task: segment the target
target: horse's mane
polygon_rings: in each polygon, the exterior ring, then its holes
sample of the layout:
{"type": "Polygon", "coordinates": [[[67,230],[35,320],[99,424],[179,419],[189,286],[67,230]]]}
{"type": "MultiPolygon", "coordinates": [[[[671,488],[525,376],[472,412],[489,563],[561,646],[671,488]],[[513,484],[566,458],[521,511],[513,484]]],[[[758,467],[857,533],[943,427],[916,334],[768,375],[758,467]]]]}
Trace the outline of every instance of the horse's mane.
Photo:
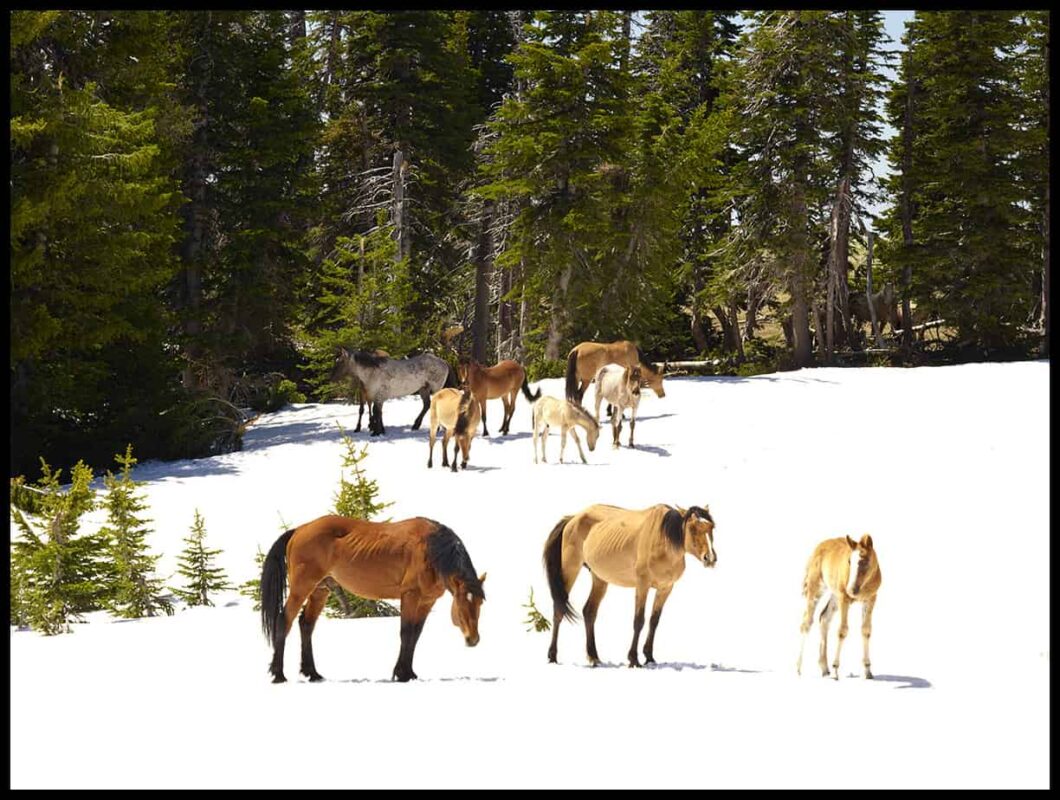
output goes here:
{"type": "Polygon", "coordinates": [[[594,417],[579,404],[574,402],[569,402],[574,411],[575,415],[580,417],[587,425],[599,431],[599,425],[594,417]]]}
{"type": "Polygon", "coordinates": [[[485,600],[484,590],[462,541],[450,528],[435,521],[429,521],[437,527],[435,531],[426,537],[428,563],[439,573],[443,580],[455,575],[466,583],[468,590],[475,596],[485,600]]]}
{"type": "Polygon", "coordinates": [[[639,345],[635,345],[641,368],[642,367],[649,371],[654,377],[660,374],[659,370],[655,368],[639,345]]]}
{"type": "Polygon", "coordinates": [[[381,366],[388,358],[384,356],[378,356],[365,351],[357,350],[350,353],[350,357],[359,364],[366,367],[377,368],[381,366]]]}
{"type": "Polygon", "coordinates": [[[661,526],[663,534],[673,547],[680,550],[684,550],[684,539],[683,526],[685,519],[676,509],[669,507],[663,518],[661,526]]]}
{"type": "Polygon", "coordinates": [[[692,506],[686,511],[685,520],[686,520],[692,516],[696,516],[701,519],[713,523],[714,521],[711,516],[708,508],[704,508],[697,506],[692,506]]]}

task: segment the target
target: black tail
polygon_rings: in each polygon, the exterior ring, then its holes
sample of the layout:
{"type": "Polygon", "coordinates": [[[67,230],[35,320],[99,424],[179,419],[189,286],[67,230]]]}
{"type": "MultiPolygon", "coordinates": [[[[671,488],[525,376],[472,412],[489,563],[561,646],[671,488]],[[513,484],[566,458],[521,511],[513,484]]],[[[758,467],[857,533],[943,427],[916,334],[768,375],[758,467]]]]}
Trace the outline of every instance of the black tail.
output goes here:
{"type": "Polygon", "coordinates": [[[527,400],[532,403],[541,397],[541,388],[539,387],[536,395],[531,395],[527,379],[524,374],[524,379],[522,385],[522,391],[527,400]]]}
{"type": "Polygon", "coordinates": [[[462,393],[458,409],[458,415],[454,430],[455,435],[460,436],[466,434],[469,426],[469,413],[473,399],[472,392],[468,389],[462,393]]]}
{"type": "Polygon", "coordinates": [[[459,384],[458,376],[452,366],[447,364],[448,370],[447,376],[444,384],[444,388],[457,388],[459,384]]]}
{"type": "Polygon", "coordinates": [[[286,553],[287,544],[295,532],[291,529],[282,534],[273,544],[264,561],[260,584],[261,594],[261,615],[263,632],[270,645],[275,646],[277,635],[277,624],[284,610],[287,572],[286,553]]]}
{"type": "Polygon", "coordinates": [[[566,374],[566,398],[571,401],[578,403],[581,399],[578,391],[577,368],[577,363],[578,355],[576,350],[572,350],[568,358],[568,364],[566,374]]]}
{"type": "Polygon", "coordinates": [[[566,525],[572,517],[568,516],[561,519],[549,534],[544,547],[543,560],[551,594],[556,610],[562,609],[564,618],[572,622],[576,619],[576,614],[569,601],[569,596],[562,572],[562,534],[566,525]]]}

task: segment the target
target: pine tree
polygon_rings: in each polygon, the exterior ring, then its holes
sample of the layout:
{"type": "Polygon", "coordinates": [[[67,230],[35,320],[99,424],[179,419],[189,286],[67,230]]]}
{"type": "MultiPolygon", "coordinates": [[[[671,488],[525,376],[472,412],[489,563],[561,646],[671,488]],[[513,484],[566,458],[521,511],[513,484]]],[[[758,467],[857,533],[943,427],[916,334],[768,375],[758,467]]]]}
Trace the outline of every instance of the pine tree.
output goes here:
{"type": "MultiPolygon", "coordinates": [[[[253,610],[260,611],[261,607],[261,595],[260,578],[264,561],[266,555],[259,546],[255,555],[255,568],[254,577],[241,584],[239,588],[239,593],[244,596],[252,599],[253,603],[253,610]]],[[[283,531],[287,531],[286,526],[283,531]]]]}
{"type": "MultiPolygon", "coordinates": [[[[340,476],[340,487],[335,496],[334,513],[343,516],[365,519],[372,519],[393,503],[377,501],[378,486],[376,481],[367,477],[362,464],[368,453],[367,444],[358,449],[355,441],[339,426],[345,450],[343,457],[343,468],[352,470],[352,480],[348,480],[344,471],[340,476]]],[[[331,615],[354,618],[360,617],[395,616],[400,612],[385,601],[372,600],[348,594],[336,584],[332,583],[326,607],[331,615]]]]}
{"type": "Polygon", "coordinates": [[[100,608],[106,597],[109,571],[103,560],[106,544],[105,539],[97,534],[78,534],[79,518],[95,506],[94,491],[90,488],[92,470],[79,461],[71,471],[71,485],[65,492],[59,484],[61,470],[54,471],[41,459],[42,478],[35,487],[27,487],[21,479],[13,480],[11,490],[12,516],[21,536],[11,542],[13,616],[46,636],[69,631],[69,621],[80,619],[83,613],[100,608]]]}
{"type": "Polygon", "coordinates": [[[196,508],[191,535],[184,540],[187,546],[178,559],[178,572],[188,580],[182,588],[173,589],[178,597],[190,606],[204,605],[209,606],[213,605],[209,597],[209,593],[232,589],[222,568],[213,566],[213,558],[222,551],[205,548],[204,521],[196,508]]]}
{"type": "Polygon", "coordinates": [[[164,579],[151,577],[159,556],[150,556],[147,548],[148,520],[137,516],[147,508],[147,504],[135,491],[142,484],[132,479],[131,468],[138,461],[132,455],[132,446],[128,444],[124,456],[116,454],[115,459],[121,467],[120,478],[108,471],[104,481],[107,493],[101,504],[107,511],[108,522],[98,533],[107,538],[109,555],[114,575],[106,606],[118,616],[128,618],[155,616],[159,611],[169,615],[173,613],[172,602],[162,595],[164,579]]]}

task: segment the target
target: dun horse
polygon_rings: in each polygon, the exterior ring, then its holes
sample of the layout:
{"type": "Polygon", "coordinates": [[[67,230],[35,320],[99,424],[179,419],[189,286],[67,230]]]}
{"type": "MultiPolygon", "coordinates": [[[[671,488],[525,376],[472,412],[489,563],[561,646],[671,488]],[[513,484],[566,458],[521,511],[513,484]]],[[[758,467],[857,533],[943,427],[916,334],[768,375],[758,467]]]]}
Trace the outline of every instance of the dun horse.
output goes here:
{"type": "Polygon", "coordinates": [[[620,436],[624,410],[628,407],[631,412],[629,447],[634,448],[633,442],[635,423],[635,418],[641,395],[641,369],[637,366],[622,367],[613,363],[600,368],[594,379],[596,387],[595,412],[597,421],[599,421],[601,403],[607,399],[613,433],[613,447],[620,448],[620,436]]]}
{"type": "Polygon", "coordinates": [[[443,388],[432,396],[430,405],[429,450],[428,468],[433,467],[433,452],[438,425],[442,425],[444,429],[442,444],[442,467],[448,466],[447,446],[452,435],[454,441],[452,471],[457,472],[458,450],[463,452],[462,469],[467,467],[471,441],[474,437],[478,422],[479,407],[470,390],[443,388]]]}
{"type": "Polygon", "coordinates": [[[549,535],[545,544],[543,558],[554,606],[553,634],[548,653],[549,662],[556,663],[559,625],[564,618],[573,621],[576,616],[569,602],[570,591],[584,564],[592,575],[592,589],[583,609],[588,661],[593,667],[599,663],[594,628],[598,608],[609,584],[636,588],[632,643],[628,653],[629,667],[641,667],[636,650],[643,625],[648,589],[655,588],[655,595],[649,629],[643,652],[646,663],[654,663],[653,645],[661,613],[674,585],[685,570],[685,554],[690,554],[707,567],[714,567],[718,559],[713,544],[714,522],[707,507],[692,506],[686,510],[659,504],[641,511],[597,504],[560,520],[549,535]]]}
{"type": "Polygon", "coordinates": [[[455,374],[444,360],[427,353],[403,359],[393,359],[373,355],[363,351],[348,351],[340,346],[330,380],[334,382],[353,376],[363,385],[364,396],[371,405],[369,428],[372,436],[385,433],[382,417],[382,405],[385,400],[418,393],[423,403],[423,409],[412,426],[412,430],[417,430],[429,408],[431,395],[444,386],[449,387],[456,386],[455,374]]]}
{"type": "MultiPolygon", "coordinates": [[[[358,422],[354,432],[360,432],[362,425],[363,412],[366,404],[366,398],[363,384],[351,374],[347,376],[353,389],[353,397],[358,402],[359,406],[358,422]]],[[[371,354],[375,356],[389,357],[389,352],[378,348],[371,351],[371,354]]],[[[374,412],[370,408],[370,421],[374,412]]]]}
{"type": "Polygon", "coordinates": [[[511,419],[514,413],[515,403],[520,387],[528,401],[532,403],[541,396],[540,387],[536,395],[531,395],[524,368],[517,362],[512,360],[503,360],[492,367],[484,367],[472,358],[458,365],[458,374],[461,382],[468,384],[479,406],[483,427],[483,436],[489,436],[487,428],[487,400],[501,397],[504,408],[504,414],[501,432],[504,435],[508,434],[511,419]]]}
{"type": "Polygon", "coordinates": [[[347,591],[371,599],[400,599],[400,652],[391,677],[402,682],[417,678],[412,666],[414,650],[428,614],[435,602],[448,590],[453,596],[451,620],[460,629],[469,647],[479,642],[478,622],[481,605],[485,598],[482,586],[486,576],[477,576],[462,542],[451,529],[437,522],[419,517],[392,523],[379,523],[337,516],[325,516],[282,534],[274,543],[264,561],[261,581],[262,629],[275,650],[270,669],[274,683],[284,682],[284,648],[286,638],[297,615],[301,634],[301,673],[314,682],[324,680],[315,667],[312,648],[312,632],[330,591],[324,580],[329,576],[347,591]],[[289,581],[290,590],[284,603],[284,588],[289,581]]]}
{"type": "Polygon", "coordinates": [[[830,593],[820,616],[821,639],[819,655],[819,665],[824,677],[830,676],[827,661],[827,639],[829,626],[837,607],[840,613],[840,623],[833,667],[835,680],[839,678],[840,652],[848,631],[848,611],[853,602],[862,602],[862,629],[864,678],[872,679],[869,651],[872,613],[882,580],[882,575],[871,536],[866,533],[857,543],[848,536],[826,540],[817,545],[807,565],[803,585],[803,592],[807,604],[801,626],[802,640],[796,671],[801,674],[803,650],[819,598],[825,589],[830,593]]]}
{"type": "Polygon", "coordinates": [[[563,463],[563,456],[568,432],[572,436],[577,446],[582,462],[587,463],[576,429],[578,425],[585,430],[587,441],[590,451],[595,449],[599,433],[599,424],[588,412],[577,403],[548,396],[544,396],[536,400],[532,407],[532,421],[534,453],[534,464],[538,463],[538,438],[541,437],[541,460],[547,462],[545,450],[550,426],[559,426],[561,439],[560,452],[560,463],[563,463]]]}
{"type": "Polygon", "coordinates": [[[568,356],[568,364],[566,374],[566,399],[580,403],[587,387],[601,367],[612,362],[624,367],[637,366],[641,368],[643,385],[653,390],[658,397],[666,397],[663,385],[664,369],[656,369],[647,359],[644,352],[634,343],[626,340],[610,343],[584,342],[572,348],[568,356]]]}

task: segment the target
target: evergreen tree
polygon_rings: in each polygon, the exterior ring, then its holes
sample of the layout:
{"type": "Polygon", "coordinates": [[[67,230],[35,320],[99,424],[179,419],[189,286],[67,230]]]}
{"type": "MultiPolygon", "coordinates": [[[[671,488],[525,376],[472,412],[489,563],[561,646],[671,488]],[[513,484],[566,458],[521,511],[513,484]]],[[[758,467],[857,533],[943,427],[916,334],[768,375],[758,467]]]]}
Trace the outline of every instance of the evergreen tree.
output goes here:
{"type": "Polygon", "coordinates": [[[20,478],[11,483],[12,516],[20,535],[11,542],[13,617],[46,635],[69,632],[69,621],[80,619],[83,613],[100,608],[107,595],[108,570],[103,560],[106,544],[105,539],[97,534],[78,534],[80,517],[95,506],[94,492],[90,487],[93,472],[81,461],[71,471],[71,485],[65,492],[59,484],[61,470],[54,471],[41,459],[42,478],[35,487],[26,486],[20,478]]]}
{"type": "Polygon", "coordinates": [[[205,548],[205,532],[203,519],[196,508],[191,535],[184,540],[187,546],[178,559],[178,572],[188,580],[182,588],[173,589],[178,597],[190,606],[204,605],[213,606],[208,594],[232,588],[222,568],[213,566],[213,558],[222,551],[205,548]]]}
{"type": "Polygon", "coordinates": [[[173,613],[172,605],[168,597],[161,596],[164,580],[152,576],[158,557],[149,555],[146,540],[149,521],[139,516],[148,507],[142,497],[137,496],[136,488],[140,483],[132,479],[131,470],[137,460],[132,456],[132,447],[128,444],[124,456],[116,454],[115,459],[121,467],[120,478],[109,472],[103,481],[108,491],[101,504],[107,511],[107,523],[98,533],[107,538],[109,555],[114,575],[106,606],[118,616],[128,618],[155,616],[159,611],[169,615],[173,613]]]}
{"type": "MultiPolygon", "coordinates": [[[[354,440],[339,426],[345,450],[343,457],[343,468],[352,470],[351,480],[347,480],[345,471],[340,476],[340,487],[335,496],[334,514],[361,519],[372,519],[393,503],[377,501],[378,486],[376,481],[367,477],[362,463],[368,454],[367,444],[358,449],[354,440]]],[[[348,594],[333,581],[326,607],[330,615],[352,618],[386,616],[395,616],[400,612],[385,601],[367,599],[348,594]]]]}
{"type": "MultiPolygon", "coordinates": [[[[259,546],[255,555],[255,570],[254,577],[241,584],[239,588],[239,593],[244,596],[252,599],[253,603],[253,610],[260,611],[261,607],[261,595],[260,578],[263,567],[264,560],[266,555],[259,546]]],[[[287,530],[286,525],[283,530],[287,530]]]]}

